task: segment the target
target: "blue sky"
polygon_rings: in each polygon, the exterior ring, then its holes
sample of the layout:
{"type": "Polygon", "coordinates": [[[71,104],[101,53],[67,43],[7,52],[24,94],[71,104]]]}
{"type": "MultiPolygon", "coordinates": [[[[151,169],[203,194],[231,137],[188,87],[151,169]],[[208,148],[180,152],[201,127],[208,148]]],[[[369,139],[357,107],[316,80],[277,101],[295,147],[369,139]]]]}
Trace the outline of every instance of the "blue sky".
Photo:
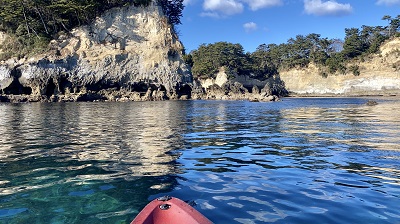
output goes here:
{"type": "Polygon", "coordinates": [[[321,34],[321,37],[344,39],[345,28],[359,28],[363,25],[375,26],[379,25],[386,26],[388,22],[381,20],[384,15],[395,17],[400,14],[400,0],[184,0],[185,8],[181,19],[182,25],[176,26],[187,53],[198,48],[200,44],[207,44],[222,41],[241,44],[245,51],[253,52],[259,44],[286,43],[288,39],[300,34],[305,35],[312,33],[321,34]]]}

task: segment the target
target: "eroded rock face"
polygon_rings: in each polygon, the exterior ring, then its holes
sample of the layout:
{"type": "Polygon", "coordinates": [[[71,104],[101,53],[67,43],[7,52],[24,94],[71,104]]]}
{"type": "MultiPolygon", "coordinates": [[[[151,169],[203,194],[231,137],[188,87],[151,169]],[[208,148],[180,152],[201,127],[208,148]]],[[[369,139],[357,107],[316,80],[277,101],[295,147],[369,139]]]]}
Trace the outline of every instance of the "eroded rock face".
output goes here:
{"type": "Polygon", "coordinates": [[[213,79],[198,80],[193,83],[193,88],[192,95],[193,99],[238,100],[248,100],[253,102],[278,101],[280,96],[286,96],[287,92],[283,83],[279,76],[274,76],[262,81],[245,76],[233,75],[229,78],[225,71],[226,70],[222,67],[213,79]]]}
{"type": "Polygon", "coordinates": [[[339,96],[346,95],[350,96],[381,95],[400,95],[400,38],[395,38],[381,46],[379,53],[370,56],[363,61],[350,63],[348,67],[352,65],[359,67],[359,75],[354,75],[349,69],[343,74],[330,74],[326,77],[322,76],[320,69],[311,63],[307,68],[299,69],[294,69],[280,72],[280,76],[285,83],[287,90],[296,95],[335,95],[339,96]]]}
{"type": "Polygon", "coordinates": [[[0,66],[0,89],[2,90],[9,86],[10,86],[14,79],[12,75],[11,76],[12,69],[6,66],[0,66]]]}
{"type": "Polygon", "coordinates": [[[167,21],[160,6],[153,4],[147,7],[133,7],[115,8],[108,11],[102,16],[96,19],[92,24],[75,29],[69,34],[61,36],[50,43],[51,51],[33,58],[18,60],[13,59],[0,63],[0,89],[5,94],[29,95],[33,97],[42,96],[46,99],[52,101],[104,100],[153,100],[178,99],[183,94],[178,91],[187,89],[188,84],[192,83],[192,77],[189,70],[182,59],[183,47],[172,27],[167,21]]]}

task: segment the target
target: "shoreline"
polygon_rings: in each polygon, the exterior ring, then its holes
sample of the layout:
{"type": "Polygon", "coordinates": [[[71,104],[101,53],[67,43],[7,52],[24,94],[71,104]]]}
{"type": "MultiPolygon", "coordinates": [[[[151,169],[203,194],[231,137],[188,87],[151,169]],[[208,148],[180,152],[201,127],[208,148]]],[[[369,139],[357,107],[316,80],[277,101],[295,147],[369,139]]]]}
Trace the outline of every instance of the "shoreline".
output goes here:
{"type": "Polygon", "coordinates": [[[334,98],[343,97],[343,98],[350,97],[400,97],[400,90],[398,89],[394,89],[392,90],[380,90],[362,91],[358,91],[343,93],[297,93],[289,91],[287,98],[288,97],[330,97],[334,98]]]}
{"type": "MultiPolygon", "coordinates": [[[[129,99],[122,97],[114,100],[104,99],[91,99],[81,100],[73,99],[70,97],[64,97],[64,95],[53,96],[49,97],[45,96],[19,95],[4,94],[0,94],[0,103],[55,103],[78,102],[135,102],[158,101],[181,101],[204,100],[215,101],[219,100],[238,101],[263,102],[268,102],[266,101],[254,101],[251,99],[246,97],[233,99],[234,98],[227,98],[223,99],[215,98],[190,98],[184,97],[168,99],[150,99],[146,100],[142,99],[129,99]],[[54,100],[63,98],[67,100],[54,100]]],[[[400,101],[400,94],[294,94],[292,93],[286,96],[282,96],[275,100],[267,101],[270,102],[279,101],[285,98],[369,98],[387,98],[394,99],[398,98],[400,101]]]]}
{"type": "Polygon", "coordinates": [[[394,98],[400,98],[400,94],[355,94],[351,95],[345,94],[341,95],[337,94],[290,94],[284,98],[355,98],[374,97],[394,98]]]}

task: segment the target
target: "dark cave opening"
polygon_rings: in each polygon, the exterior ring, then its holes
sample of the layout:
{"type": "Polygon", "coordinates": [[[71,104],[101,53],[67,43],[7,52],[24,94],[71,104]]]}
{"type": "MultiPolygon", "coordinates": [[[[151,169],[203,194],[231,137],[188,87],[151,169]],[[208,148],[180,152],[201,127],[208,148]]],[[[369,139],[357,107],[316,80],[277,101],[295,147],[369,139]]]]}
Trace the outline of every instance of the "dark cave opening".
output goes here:
{"type": "Polygon", "coordinates": [[[142,82],[137,82],[136,84],[136,82],[131,85],[131,91],[136,92],[147,92],[147,91],[150,86],[149,84],[141,81],[142,82]]]}
{"type": "Polygon", "coordinates": [[[13,71],[13,74],[12,74],[14,78],[11,84],[2,91],[3,94],[12,95],[31,95],[32,93],[32,91],[31,87],[26,87],[22,85],[19,81],[19,77],[21,76],[20,71],[13,71]],[[19,72],[18,73],[18,74],[15,73],[19,72]]]}
{"type": "Polygon", "coordinates": [[[54,95],[56,87],[56,85],[54,83],[53,79],[50,79],[46,87],[46,90],[45,95],[48,97],[52,96],[53,95],[54,95]]]}
{"type": "Polygon", "coordinates": [[[105,81],[103,80],[98,82],[94,84],[92,84],[86,85],[86,89],[90,91],[99,92],[100,90],[107,89],[114,89],[118,91],[122,88],[121,87],[119,83],[110,81],[105,81]]]}
{"type": "Polygon", "coordinates": [[[181,96],[186,95],[190,98],[191,98],[191,95],[192,89],[190,85],[185,84],[181,86],[178,90],[178,94],[181,96]]]}
{"type": "Polygon", "coordinates": [[[67,93],[67,89],[68,89],[68,93],[71,93],[73,91],[72,87],[72,83],[68,80],[66,76],[61,76],[60,79],[59,83],[60,87],[61,94],[65,94],[67,93]]]}

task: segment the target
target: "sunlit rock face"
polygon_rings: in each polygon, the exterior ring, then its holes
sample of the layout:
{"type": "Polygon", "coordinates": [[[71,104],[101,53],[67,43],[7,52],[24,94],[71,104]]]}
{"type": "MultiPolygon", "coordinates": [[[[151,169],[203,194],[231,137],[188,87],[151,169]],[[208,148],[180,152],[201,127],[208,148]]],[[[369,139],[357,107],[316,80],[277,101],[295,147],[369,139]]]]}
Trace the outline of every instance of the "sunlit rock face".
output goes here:
{"type": "Polygon", "coordinates": [[[69,101],[90,100],[153,100],[176,99],[180,97],[180,89],[185,88],[186,84],[191,83],[192,78],[188,68],[182,60],[183,46],[179,40],[173,28],[168,22],[162,11],[161,7],[154,3],[147,7],[128,7],[111,9],[95,20],[92,24],[74,29],[67,35],[61,35],[58,39],[51,41],[50,46],[51,50],[44,54],[19,60],[11,59],[0,63],[0,87],[4,94],[22,94],[34,96],[41,96],[48,99],[69,101]]]}
{"type": "Polygon", "coordinates": [[[221,67],[219,71],[215,76],[215,78],[200,79],[195,81],[192,86],[193,91],[191,95],[193,99],[206,99],[229,100],[248,100],[256,102],[261,101],[278,101],[280,96],[285,96],[286,92],[285,88],[279,76],[277,75],[261,81],[244,75],[232,74],[228,75],[225,67],[221,67]]]}
{"type": "Polygon", "coordinates": [[[280,72],[281,79],[283,80],[288,91],[295,94],[324,95],[400,95],[400,38],[396,38],[382,45],[379,52],[368,57],[363,60],[349,64],[347,67],[354,66],[358,66],[360,74],[355,76],[348,68],[345,74],[329,74],[326,76],[321,75],[321,70],[316,66],[311,64],[306,69],[295,69],[280,72]]]}

